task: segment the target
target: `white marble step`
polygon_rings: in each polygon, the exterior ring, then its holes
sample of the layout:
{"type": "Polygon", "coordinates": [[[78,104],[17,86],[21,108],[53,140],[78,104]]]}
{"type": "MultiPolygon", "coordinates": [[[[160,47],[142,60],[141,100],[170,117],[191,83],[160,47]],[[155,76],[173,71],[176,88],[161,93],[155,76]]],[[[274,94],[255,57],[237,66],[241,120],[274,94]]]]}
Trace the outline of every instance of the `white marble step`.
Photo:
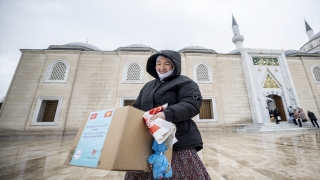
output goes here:
{"type": "Polygon", "coordinates": [[[246,124],[242,129],[238,129],[235,131],[233,132],[244,133],[242,132],[253,133],[276,133],[295,132],[306,132],[310,130],[315,131],[320,131],[318,128],[313,127],[311,123],[310,122],[306,122],[302,123],[302,127],[292,124],[290,124],[287,122],[281,122],[278,124],[274,123],[258,124],[246,124]]]}

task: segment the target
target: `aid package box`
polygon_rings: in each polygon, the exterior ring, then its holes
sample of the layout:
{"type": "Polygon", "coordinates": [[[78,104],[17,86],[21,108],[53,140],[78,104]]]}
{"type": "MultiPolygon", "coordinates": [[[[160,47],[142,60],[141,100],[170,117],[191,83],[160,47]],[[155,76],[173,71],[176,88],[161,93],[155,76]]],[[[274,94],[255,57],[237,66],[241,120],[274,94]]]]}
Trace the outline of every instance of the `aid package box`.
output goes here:
{"type": "MultiPolygon", "coordinates": [[[[142,171],[147,172],[151,171],[147,160],[153,152],[151,148],[152,147],[153,137],[150,133],[143,119],[144,112],[130,106],[124,106],[126,107],[116,108],[92,112],[85,117],[78,131],[64,164],[66,165],[90,167],[100,169],[120,171],[142,171]]],[[[171,163],[172,151],[170,147],[165,153],[167,158],[171,163]]]]}

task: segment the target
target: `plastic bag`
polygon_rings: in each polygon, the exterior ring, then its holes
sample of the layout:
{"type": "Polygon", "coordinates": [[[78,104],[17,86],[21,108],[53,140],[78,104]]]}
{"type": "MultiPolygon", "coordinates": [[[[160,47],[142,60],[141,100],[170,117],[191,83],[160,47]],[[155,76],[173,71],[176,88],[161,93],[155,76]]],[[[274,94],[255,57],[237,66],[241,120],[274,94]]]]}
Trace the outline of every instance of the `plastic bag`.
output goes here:
{"type": "Polygon", "coordinates": [[[171,166],[166,157],[164,154],[165,151],[168,150],[167,146],[164,144],[166,143],[158,144],[156,140],[154,140],[152,146],[153,151],[154,149],[154,154],[153,154],[148,158],[148,162],[152,170],[153,174],[153,178],[156,179],[168,178],[172,177],[172,170],[171,166]]]}

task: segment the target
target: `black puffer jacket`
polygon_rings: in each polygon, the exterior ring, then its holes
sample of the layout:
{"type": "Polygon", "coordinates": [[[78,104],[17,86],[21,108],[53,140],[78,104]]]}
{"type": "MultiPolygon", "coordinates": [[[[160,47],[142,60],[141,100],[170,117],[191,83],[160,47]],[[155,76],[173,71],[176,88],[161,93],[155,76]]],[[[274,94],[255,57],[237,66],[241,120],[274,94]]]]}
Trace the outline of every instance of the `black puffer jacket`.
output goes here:
{"type": "Polygon", "coordinates": [[[203,145],[201,135],[195,123],[191,118],[198,114],[199,114],[202,101],[201,93],[197,84],[186,76],[180,75],[181,71],[181,58],[178,52],[167,50],[163,50],[153,55],[148,59],[147,66],[147,72],[156,79],[149,82],[142,88],[138,97],[133,106],[144,111],[147,111],[155,107],[168,103],[168,108],[164,112],[167,120],[175,124],[177,128],[176,137],[179,141],[173,145],[173,151],[194,148],[198,151],[202,149],[203,145]],[[166,57],[172,61],[175,67],[174,72],[169,76],[160,81],[155,68],[156,66],[156,58],[160,55],[166,57]]]}
{"type": "Polygon", "coordinates": [[[310,119],[311,120],[317,120],[317,119],[313,112],[309,111],[308,112],[308,116],[310,119]]]}

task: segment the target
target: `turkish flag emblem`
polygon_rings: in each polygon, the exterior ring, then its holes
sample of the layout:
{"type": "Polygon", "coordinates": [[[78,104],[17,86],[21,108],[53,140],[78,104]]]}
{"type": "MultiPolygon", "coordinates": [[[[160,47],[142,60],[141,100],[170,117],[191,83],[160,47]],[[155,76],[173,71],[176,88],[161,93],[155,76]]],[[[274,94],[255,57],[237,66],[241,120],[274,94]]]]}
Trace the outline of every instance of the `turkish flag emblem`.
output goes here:
{"type": "Polygon", "coordinates": [[[98,114],[99,113],[95,113],[91,115],[90,120],[96,119],[98,114]]]}
{"type": "Polygon", "coordinates": [[[110,117],[111,116],[113,111],[107,111],[104,116],[105,117],[110,117]]]}

